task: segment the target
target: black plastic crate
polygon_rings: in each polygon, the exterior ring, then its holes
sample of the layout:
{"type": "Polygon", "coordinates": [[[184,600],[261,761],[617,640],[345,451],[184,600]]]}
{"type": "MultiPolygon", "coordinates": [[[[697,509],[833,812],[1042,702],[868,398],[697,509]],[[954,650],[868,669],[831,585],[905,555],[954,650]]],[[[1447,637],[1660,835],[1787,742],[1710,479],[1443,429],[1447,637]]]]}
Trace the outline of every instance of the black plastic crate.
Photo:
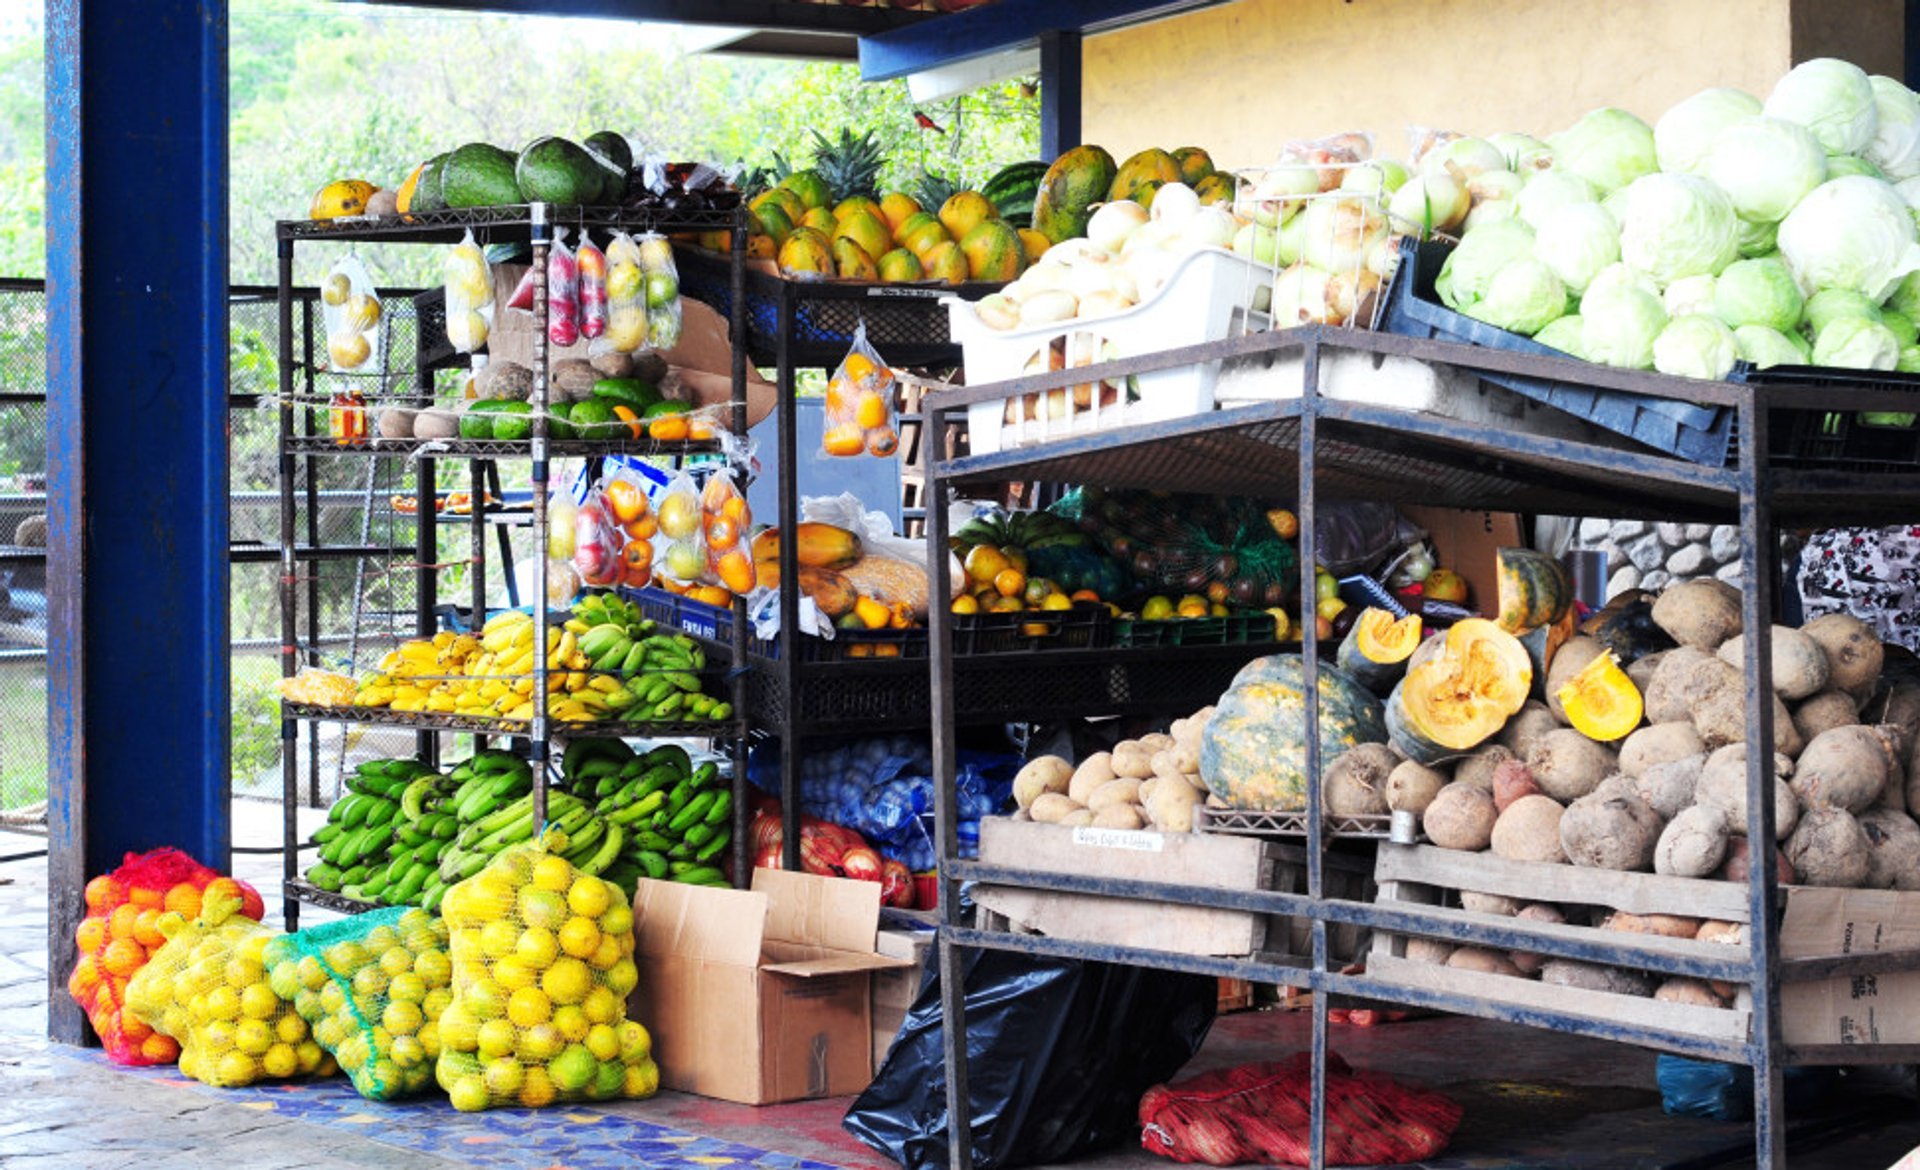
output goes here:
{"type": "Polygon", "coordinates": [[[952,622],[954,653],[965,656],[1015,653],[1050,650],[1105,648],[1113,644],[1113,619],[1104,605],[1082,602],[1067,610],[955,615],[952,622]]]}
{"type": "MultiPolygon", "coordinates": [[[[1830,470],[1912,470],[1920,466],[1920,418],[1869,421],[1869,413],[1795,409],[1769,412],[1769,461],[1780,466],[1830,470]]],[[[1913,413],[1920,416],[1920,375],[1889,371],[1868,371],[1810,366],[1775,366],[1762,370],[1741,362],[1731,379],[1755,385],[1788,383],[1903,392],[1911,397],[1913,413]]]]}
{"type": "MultiPolygon", "coordinates": [[[[1555,380],[1490,371],[1476,371],[1483,380],[1564,411],[1600,427],[1694,463],[1724,467],[1733,453],[1734,413],[1730,408],[1691,404],[1555,380]]],[[[1435,293],[1434,281],[1453,246],[1436,242],[1416,244],[1409,239],[1401,243],[1401,259],[1390,289],[1382,328],[1392,333],[1550,357],[1571,356],[1519,334],[1497,328],[1446,308],[1435,293]]]]}
{"type": "Polygon", "coordinates": [[[1273,616],[1264,612],[1249,610],[1218,616],[1146,620],[1135,618],[1121,618],[1114,621],[1113,644],[1119,648],[1269,643],[1275,642],[1276,626],[1273,616]]]}

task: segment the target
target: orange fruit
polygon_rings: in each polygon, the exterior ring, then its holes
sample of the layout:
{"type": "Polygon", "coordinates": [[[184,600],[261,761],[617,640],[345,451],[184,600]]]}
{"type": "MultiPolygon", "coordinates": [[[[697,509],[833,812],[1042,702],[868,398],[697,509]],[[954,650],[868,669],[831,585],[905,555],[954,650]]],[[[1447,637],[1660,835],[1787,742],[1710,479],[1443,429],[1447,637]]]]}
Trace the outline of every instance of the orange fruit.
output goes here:
{"type": "MultiPolygon", "coordinates": [[[[689,438],[691,430],[689,420],[680,415],[670,414],[654,418],[648,425],[647,434],[656,441],[668,442],[683,441],[689,438]]],[[[616,407],[616,413],[625,408],[616,407]]]]}
{"type": "Polygon", "coordinates": [[[898,434],[892,427],[882,426],[867,432],[867,449],[869,454],[878,457],[892,456],[898,449],[898,434]]]}
{"type": "Polygon", "coordinates": [[[648,502],[645,494],[638,484],[626,479],[614,479],[602,490],[613,514],[622,525],[632,523],[648,511],[648,502]]]}
{"type": "Polygon", "coordinates": [[[181,882],[167,891],[164,900],[164,906],[166,910],[178,912],[189,920],[200,916],[202,897],[199,887],[187,882],[181,882]]]}
{"type": "Polygon", "coordinates": [[[162,908],[164,904],[164,891],[135,886],[128,891],[128,899],[130,903],[140,908],[162,908]]]}
{"type": "Polygon", "coordinates": [[[1004,597],[1017,598],[1023,595],[1026,584],[1025,574],[1014,568],[1009,567],[995,574],[993,584],[997,592],[1004,597]]]}
{"type": "Polygon", "coordinates": [[[167,1064],[176,1062],[180,1053],[178,1045],[172,1038],[158,1032],[153,1032],[140,1043],[140,1053],[143,1058],[157,1064],[167,1064]]]}
{"type": "Polygon", "coordinates": [[[755,583],[755,572],[753,564],[744,551],[736,547],[723,555],[715,568],[722,582],[731,592],[744,594],[751,591],[755,583]]]}
{"type": "Polygon", "coordinates": [[[853,421],[863,430],[869,430],[883,426],[886,422],[889,414],[889,404],[885,397],[874,391],[865,391],[860,396],[857,402],[853,421]]]}
{"type": "Polygon", "coordinates": [[[102,874],[88,881],[84,891],[85,904],[90,910],[103,911],[122,900],[126,894],[119,880],[109,874],[102,874]]]}
{"type": "Polygon", "coordinates": [[[962,595],[951,603],[950,612],[957,615],[971,615],[979,613],[980,607],[977,599],[970,595],[962,595]]]}
{"type": "Polygon", "coordinates": [[[107,940],[108,936],[107,920],[98,916],[90,916],[82,921],[76,930],[76,942],[81,955],[91,955],[96,953],[107,940]]]}
{"type": "Polygon", "coordinates": [[[235,879],[228,877],[220,877],[209,883],[202,893],[202,903],[203,913],[210,913],[217,907],[222,908],[231,913],[233,908],[242,906],[245,900],[239,883],[235,879]]]}
{"type": "Polygon", "coordinates": [[[116,907],[108,917],[108,932],[111,938],[131,940],[135,938],[136,925],[141,908],[129,902],[116,907]]]}
{"type": "Polygon", "coordinates": [[[969,578],[977,584],[991,584],[1001,571],[1011,567],[1010,561],[1000,548],[987,544],[973,546],[964,559],[964,568],[969,578]]]}
{"type": "Polygon", "coordinates": [[[88,999],[96,988],[100,987],[100,975],[98,966],[93,954],[83,954],[76,964],[67,985],[77,1001],[88,999]]]}
{"type": "Polygon", "coordinates": [[[132,938],[116,938],[107,944],[100,957],[100,966],[108,973],[128,978],[138,971],[147,959],[147,952],[132,938]]]}
{"type": "Polygon", "coordinates": [[[123,1039],[129,1044],[138,1045],[142,1043],[153,1034],[152,1028],[132,1013],[126,1012],[120,1016],[120,1028],[123,1039]]]}
{"type": "Polygon", "coordinates": [[[658,521],[657,516],[650,512],[646,512],[624,525],[625,531],[630,538],[637,540],[650,540],[658,531],[658,521]]]}
{"type": "Polygon", "coordinates": [[[850,352],[843,361],[842,368],[849,379],[858,384],[877,377],[879,368],[866,356],[858,352],[850,352]]]}
{"type": "Polygon", "coordinates": [[[155,950],[166,942],[166,937],[158,927],[159,918],[167,911],[144,909],[136,917],[134,938],[143,947],[150,951],[155,950]]]}
{"type": "Polygon", "coordinates": [[[738,544],[739,534],[738,526],[732,520],[721,516],[710,518],[705,530],[706,542],[709,549],[722,552],[732,549],[738,544]]]}
{"type": "Polygon", "coordinates": [[[654,554],[651,543],[644,540],[634,540],[627,544],[623,552],[624,569],[630,574],[639,571],[650,572],[654,554]]]}
{"type": "Polygon", "coordinates": [[[841,423],[828,428],[823,437],[822,443],[824,452],[831,456],[856,456],[862,454],[866,447],[864,429],[850,423],[841,423]]]}

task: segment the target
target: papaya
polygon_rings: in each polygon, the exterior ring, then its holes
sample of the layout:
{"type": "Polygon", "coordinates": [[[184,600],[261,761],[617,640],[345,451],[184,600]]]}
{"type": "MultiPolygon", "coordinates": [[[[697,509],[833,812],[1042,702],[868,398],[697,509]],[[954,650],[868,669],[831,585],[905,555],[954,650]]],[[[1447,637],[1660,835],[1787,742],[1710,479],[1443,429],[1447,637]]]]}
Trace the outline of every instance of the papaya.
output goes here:
{"type": "MultiPolygon", "coordinates": [[[[803,567],[834,569],[844,568],[859,560],[865,554],[859,536],[850,530],[819,522],[801,522],[796,531],[798,560],[803,567]]],[[[751,543],[751,553],[755,561],[777,563],[779,558],[779,528],[770,527],[755,535],[751,543]]]]}
{"type": "Polygon", "coordinates": [[[1133,155],[1120,165],[1109,186],[1106,196],[1108,201],[1136,198],[1136,189],[1149,182],[1157,181],[1161,184],[1182,181],[1181,165],[1170,153],[1157,148],[1149,148],[1133,155]]]}
{"type": "Polygon", "coordinates": [[[1029,264],[1038,262],[1051,247],[1051,241],[1042,233],[1030,228],[1019,228],[1018,232],[1029,264]]]}
{"type": "Polygon", "coordinates": [[[800,228],[792,231],[781,245],[778,254],[778,265],[784,276],[801,279],[819,279],[833,274],[835,267],[829,241],[822,233],[808,228],[800,228]]]}
{"type": "Polygon", "coordinates": [[[858,243],[847,235],[833,239],[831,246],[835,275],[841,278],[872,282],[881,278],[874,258],[858,243]]]}
{"type": "Polygon", "coordinates": [[[414,193],[424,172],[430,164],[423,160],[412,169],[396,192],[396,210],[403,214],[411,210],[414,193]]]}
{"type": "Polygon", "coordinates": [[[1020,275],[1026,264],[1025,248],[1016,229],[1003,220],[984,220],[967,232],[960,242],[960,249],[966,259],[970,280],[1011,281],[1020,275]]]}
{"type": "Polygon", "coordinates": [[[1051,164],[1042,182],[1035,201],[1032,228],[1044,234],[1051,243],[1057,244],[1067,239],[1084,236],[1092,205],[1105,199],[1117,173],[1117,167],[1111,155],[1100,146],[1088,144],[1065,152],[1051,164]]]}
{"type": "Polygon", "coordinates": [[[1231,176],[1219,172],[1203,178],[1193,186],[1203,206],[1225,202],[1231,204],[1236,195],[1235,184],[1231,176]]]}
{"type": "Polygon", "coordinates": [[[1215,174],[1216,169],[1208,152],[1200,147],[1189,146],[1179,148],[1172,152],[1171,156],[1180,167],[1182,181],[1188,185],[1196,187],[1203,180],[1215,174]]]}
{"type": "MultiPolygon", "coordinates": [[[[842,573],[829,569],[803,565],[798,572],[798,583],[803,594],[812,599],[823,614],[832,619],[839,619],[852,613],[860,595],[852,584],[842,573]]],[[[778,588],[781,583],[780,563],[776,560],[760,560],[755,562],[755,584],[762,588],[778,588]]]]}
{"type": "Polygon", "coordinates": [[[889,282],[911,282],[923,279],[925,274],[919,259],[908,249],[901,247],[888,251],[877,260],[877,268],[880,279],[889,282]]]}
{"type": "Polygon", "coordinates": [[[839,219],[834,230],[830,233],[834,240],[845,239],[851,240],[871,259],[889,252],[892,243],[890,227],[884,219],[863,209],[856,209],[839,219]]]}

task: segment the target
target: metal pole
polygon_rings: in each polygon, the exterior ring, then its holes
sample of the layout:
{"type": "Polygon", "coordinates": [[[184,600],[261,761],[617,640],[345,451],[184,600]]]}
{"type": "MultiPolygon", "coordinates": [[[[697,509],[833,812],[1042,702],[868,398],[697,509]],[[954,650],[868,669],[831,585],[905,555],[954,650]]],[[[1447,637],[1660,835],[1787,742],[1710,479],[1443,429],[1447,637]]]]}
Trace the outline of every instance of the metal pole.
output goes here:
{"type": "Polygon", "coordinates": [[[1078,30],[1048,30],[1039,34],[1041,97],[1041,156],[1051,160],[1080,143],[1082,114],[1082,38],[1078,30]]]}
{"type": "Polygon", "coordinates": [[[1318,340],[1310,340],[1304,350],[1297,481],[1299,572],[1301,591],[1301,650],[1303,666],[1304,724],[1304,761],[1307,777],[1307,887],[1313,911],[1310,922],[1312,973],[1312,1057],[1310,1091],[1309,1167],[1313,1170],[1324,1170],[1326,1163],[1325,1140],[1326,1072],[1328,1009],[1325,974],[1327,970],[1327,925],[1319,904],[1324,895],[1324,844],[1322,766],[1319,738],[1320,721],[1316,571],[1317,554],[1315,472],[1319,399],[1317,383],[1320,350],[1318,340]]]}
{"type": "MultiPolygon", "coordinates": [[[[745,209],[735,211],[730,240],[730,312],[732,403],[730,425],[736,439],[744,439],[748,430],[746,379],[750,343],[745,262],[748,240],[745,209]]],[[[734,885],[742,889],[750,885],[753,856],[749,834],[751,800],[747,775],[748,744],[744,734],[735,734],[732,743],[732,808],[734,885]]],[[[748,708],[747,685],[749,631],[745,601],[737,596],[734,602],[734,622],[729,690],[736,724],[744,720],[748,708]]],[[[747,484],[739,485],[744,494],[747,484]]]]}
{"type": "MultiPolygon", "coordinates": [[[[548,754],[549,612],[547,599],[548,487],[548,404],[549,398],[547,288],[547,265],[551,236],[547,204],[531,204],[531,233],[536,335],[534,341],[534,401],[530,480],[535,573],[533,606],[533,704],[530,730],[529,761],[533,777],[532,803],[536,841],[545,828],[547,817],[548,754]]],[[[476,519],[483,515],[483,496],[476,491],[474,506],[476,519]]],[[[516,573],[510,555],[503,566],[510,582],[516,573]]]]}
{"type": "MultiPolygon", "coordinates": [[[[277,408],[279,524],[279,578],[276,591],[280,607],[281,629],[280,665],[282,678],[291,678],[300,667],[296,639],[296,619],[294,482],[297,459],[287,450],[294,424],[293,402],[292,283],[295,245],[291,238],[277,241],[279,378],[280,400],[277,408]]],[[[299,904],[287,889],[298,876],[299,749],[297,721],[283,717],[280,724],[282,788],[283,921],[287,932],[298,930],[299,904]]],[[[311,784],[317,784],[318,764],[317,736],[309,735],[311,784]]],[[[311,485],[309,481],[309,529],[313,526],[311,485]]],[[[303,365],[312,351],[309,343],[302,356],[303,365]]],[[[310,367],[305,377],[311,383],[310,367]]]]}
{"type": "Polygon", "coordinates": [[[784,281],[778,297],[776,354],[777,362],[777,458],[779,545],[781,580],[778,603],[780,622],[779,658],[776,664],[777,690],[781,696],[780,745],[780,796],[782,804],[783,864],[787,870],[800,870],[799,793],[802,741],[798,696],[802,634],[799,628],[798,550],[797,413],[791,345],[795,324],[794,299],[784,281]]]}

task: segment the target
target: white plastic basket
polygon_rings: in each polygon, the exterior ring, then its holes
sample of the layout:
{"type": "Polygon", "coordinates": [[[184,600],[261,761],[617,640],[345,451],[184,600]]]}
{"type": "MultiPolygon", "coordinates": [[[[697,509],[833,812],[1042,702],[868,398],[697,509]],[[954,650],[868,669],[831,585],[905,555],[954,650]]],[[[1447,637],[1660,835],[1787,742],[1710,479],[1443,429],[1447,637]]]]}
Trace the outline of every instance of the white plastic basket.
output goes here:
{"type": "MultiPolygon", "coordinates": [[[[946,297],[952,338],[962,346],[968,385],[980,385],[1037,373],[1135,357],[1232,336],[1260,267],[1224,249],[1205,248],[1184,257],[1155,296],[1121,313],[1011,331],[994,330],[980,320],[971,302],[946,297]]],[[[1056,440],[1075,434],[1196,415],[1213,409],[1218,361],[1138,374],[1124,384],[1090,383],[1023,398],[976,403],[967,408],[971,453],[983,454],[1056,440]]]]}

